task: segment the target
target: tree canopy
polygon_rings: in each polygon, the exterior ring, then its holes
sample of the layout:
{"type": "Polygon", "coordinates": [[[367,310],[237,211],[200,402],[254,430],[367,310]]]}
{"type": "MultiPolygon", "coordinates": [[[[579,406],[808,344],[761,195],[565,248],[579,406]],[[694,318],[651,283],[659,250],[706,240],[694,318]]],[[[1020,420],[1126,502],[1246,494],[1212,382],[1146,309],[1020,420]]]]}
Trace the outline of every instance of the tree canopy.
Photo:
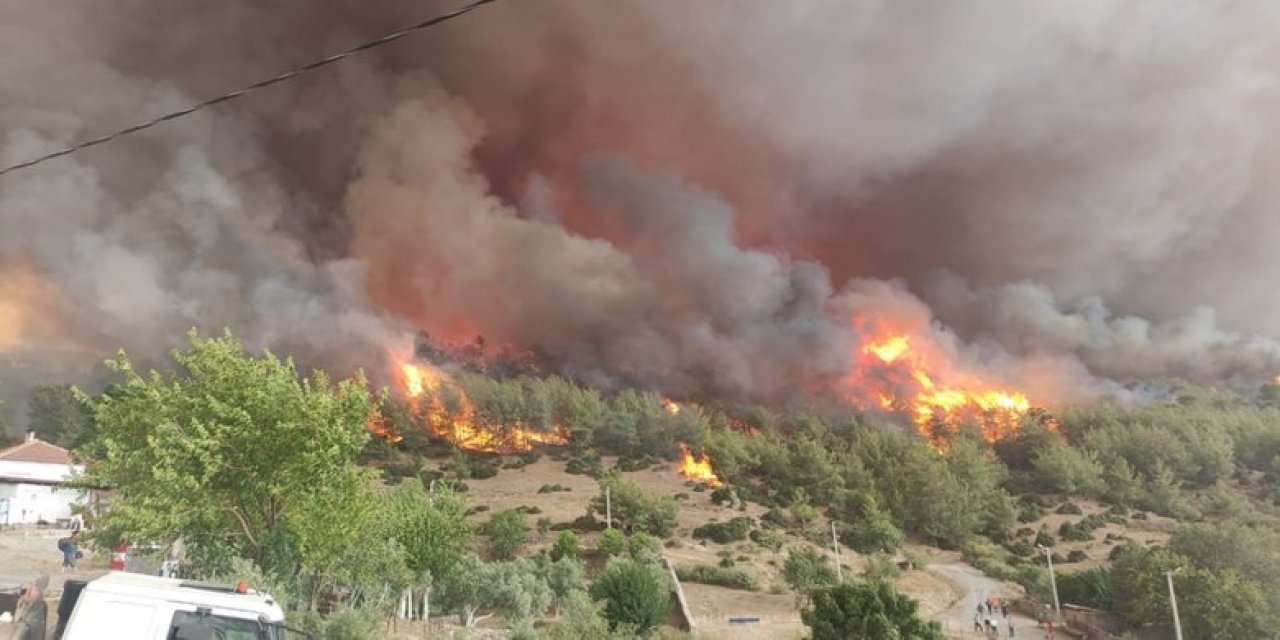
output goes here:
{"type": "Polygon", "coordinates": [[[338,533],[322,525],[335,514],[360,503],[359,494],[367,476],[354,463],[368,436],[365,426],[371,399],[361,376],[334,385],[323,372],[302,378],[293,363],[268,353],[252,357],[230,333],[217,338],[201,338],[193,331],[188,336],[188,348],[172,354],[177,371],[141,375],[123,351],[107,365],[122,378],[112,393],[88,399],[96,427],[90,440],[81,448],[89,461],[84,482],[114,489],[113,506],[95,524],[100,536],[137,541],[168,541],[182,535],[201,551],[247,557],[265,568],[290,571],[304,556],[331,544],[338,533]]]}

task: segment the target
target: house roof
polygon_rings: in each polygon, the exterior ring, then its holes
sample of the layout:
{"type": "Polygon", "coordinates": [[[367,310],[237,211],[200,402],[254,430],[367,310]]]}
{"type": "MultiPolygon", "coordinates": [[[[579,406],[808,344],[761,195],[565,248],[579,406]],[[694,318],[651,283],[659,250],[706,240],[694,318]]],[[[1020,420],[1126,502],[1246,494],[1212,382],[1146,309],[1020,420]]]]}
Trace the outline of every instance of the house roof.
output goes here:
{"type": "Polygon", "coordinates": [[[32,438],[22,443],[0,451],[0,461],[41,463],[67,465],[73,464],[68,450],[37,439],[32,438]]]}

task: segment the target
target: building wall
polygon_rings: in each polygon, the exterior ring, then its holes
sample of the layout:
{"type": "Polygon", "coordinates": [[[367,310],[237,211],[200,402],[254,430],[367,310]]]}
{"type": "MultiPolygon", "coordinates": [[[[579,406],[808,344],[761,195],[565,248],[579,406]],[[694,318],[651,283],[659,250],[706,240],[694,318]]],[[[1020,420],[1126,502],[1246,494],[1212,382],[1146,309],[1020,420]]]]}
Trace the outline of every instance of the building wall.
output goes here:
{"type": "Polygon", "coordinates": [[[83,491],[54,486],[8,482],[0,482],[0,500],[8,499],[8,507],[7,522],[4,522],[4,507],[0,505],[0,524],[27,524],[36,523],[41,520],[52,523],[58,519],[70,517],[72,505],[84,503],[83,491]]]}

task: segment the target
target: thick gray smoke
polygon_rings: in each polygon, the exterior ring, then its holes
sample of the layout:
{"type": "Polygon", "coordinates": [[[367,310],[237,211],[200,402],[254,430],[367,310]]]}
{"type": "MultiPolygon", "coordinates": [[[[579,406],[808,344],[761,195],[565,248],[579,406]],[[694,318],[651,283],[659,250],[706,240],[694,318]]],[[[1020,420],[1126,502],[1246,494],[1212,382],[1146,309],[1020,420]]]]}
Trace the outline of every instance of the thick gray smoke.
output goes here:
{"type": "MultiPolygon", "coordinates": [[[[1256,382],[1280,370],[1280,299],[1267,295],[1280,273],[1280,218],[1269,209],[1280,197],[1276,124],[1279,6],[1257,2],[1182,3],[1124,0],[984,5],[912,2],[521,2],[509,0],[425,34],[244,100],[0,180],[0,276],[40,279],[0,303],[0,344],[13,360],[93,359],[120,346],[152,359],[179,343],[186,327],[231,328],[248,341],[334,368],[377,367],[380,350],[399,345],[415,329],[539,349],[568,372],[599,382],[641,382],[672,393],[730,393],[769,397],[842,379],[858,340],[852,317],[898,308],[975,367],[1076,400],[1109,380],[1180,375],[1203,381],[1256,382]]],[[[447,8],[442,2],[326,3],[162,0],[0,2],[0,160],[7,164],[263,77],[447,8]]]]}

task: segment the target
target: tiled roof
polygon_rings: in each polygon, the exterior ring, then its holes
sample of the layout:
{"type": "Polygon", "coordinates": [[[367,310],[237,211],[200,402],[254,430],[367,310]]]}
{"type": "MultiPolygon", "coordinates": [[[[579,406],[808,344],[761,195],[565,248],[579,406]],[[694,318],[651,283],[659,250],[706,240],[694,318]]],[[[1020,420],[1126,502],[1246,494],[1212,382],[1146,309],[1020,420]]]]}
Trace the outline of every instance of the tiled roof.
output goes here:
{"type": "Polygon", "coordinates": [[[33,439],[0,451],[0,461],[25,462],[70,465],[72,462],[70,454],[66,449],[47,443],[37,439],[33,439]]]}

